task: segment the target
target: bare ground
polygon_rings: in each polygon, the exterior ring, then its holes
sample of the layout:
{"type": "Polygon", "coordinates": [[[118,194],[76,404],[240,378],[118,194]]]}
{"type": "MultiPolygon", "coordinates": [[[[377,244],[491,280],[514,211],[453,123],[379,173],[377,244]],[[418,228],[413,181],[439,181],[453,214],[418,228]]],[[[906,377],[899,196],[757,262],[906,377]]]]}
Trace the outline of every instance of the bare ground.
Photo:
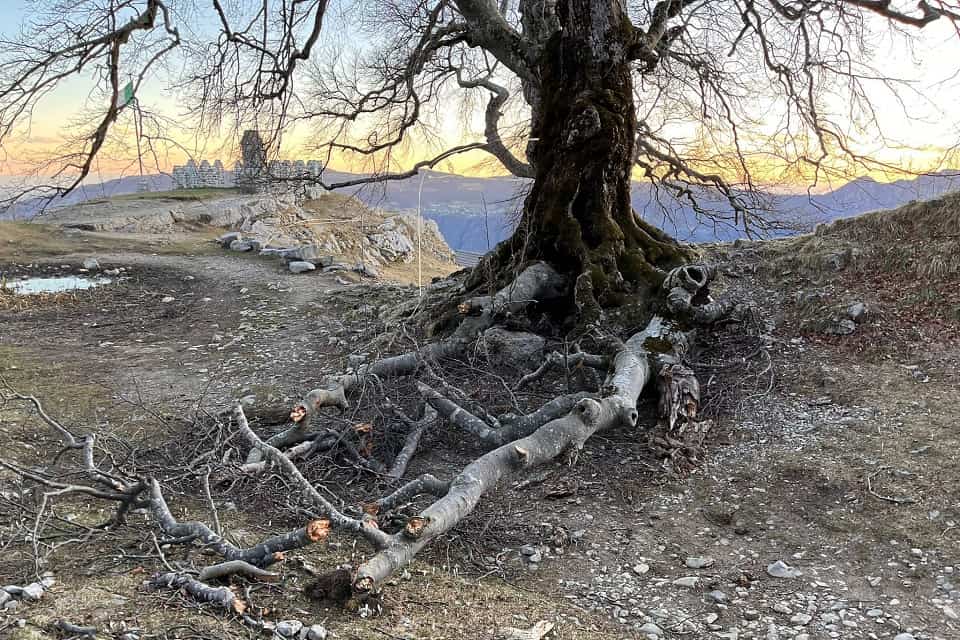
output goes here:
{"type": "MultiPolygon", "coordinates": [[[[895,243],[885,236],[854,237],[847,227],[796,240],[709,249],[727,274],[725,285],[763,310],[753,332],[732,324],[704,337],[706,346],[695,362],[715,425],[705,460],[686,477],[673,477],[651,450],[646,432],[608,431],[590,440],[576,466],[539,469],[501,488],[387,588],[384,615],[369,618],[301,595],[313,568],[320,571],[364,557],[364,546],[342,538],[295,553],[282,565],[282,585],[253,585],[250,597],[271,618],[323,623],[338,638],[493,638],[501,626],[528,628],[539,620],[551,620],[555,638],[685,637],[710,638],[890,638],[909,631],[916,639],[960,638],[960,501],[955,406],[958,395],[957,284],[949,249],[922,241],[929,258],[944,257],[943,272],[919,279],[914,264],[876,261],[895,243]],[[871,310],[850,336],[824,336],[814,321],[860,300],[871,310]],[[779,559],[803,573],[795,578],[772,578],[766,568],[779,559]],[[828,258],[852,243],[859,253],[837,266],[828,258]],[[818,290],[815,306],[801,292],[818,290]]],[[[0,372],[13,386],[42,398],[49,412],[72,424],[113,436],[112,444],[147,468],[201,453],[208,434],[190,432],[181,419],[252,392],[262,402],[291,402],[329,373],[345,369],[348,355],[410,348],[378,340],[381,314],[416,295],[416,290],[286,274],[274,262],[210,252],[198,238],[159,246],[77,233],[31,253],[0,238],[0,270],[8,276],[75,270],[92,246],[103,267],[125,266],[129,276],[117,286],[54,298],[32,305],[0,303],[0,372]]],[[[237,622],[198,607],[179,595],[143,589],[144,577],[164,567],[140,515],[129,526],[54,551],[39,571],[52,570],[58,582],[40,601],[0,613],[0,633],[47,632],[56,619],[97,626],[109,637],[133,630],[141,637],[239,637],[253,634],[237,622]]],[[[278,477],[214,486],[223,526],[239,541],[251,543],[263,534],[295,526],[304,517],[278,477]]],[[[39,572],[24,538],[34,518],[10,474],[0,476],[0,582],[23,584],[39,572]]],[[[0,405],[1,457],[36,466],[47,465],[59,447],[41,423],[19,404],[0,405]]],[[[427,470],[447,478],[480,448],[443,424],[430,433],[408,476],[427,470]]],[[[472,361],[443,363],[453,380],[473,379],[470,392],[496,410],[509,409],[518,372],[490,373],[480,351],[472,361]]],[[[349,500],[377,492],[374,480],[334,459],[317,459],[304,466],[312,479],[349,500]]],[[[364,393],[346,414],[326,417],[335,426],[371,421],[375,432],[387,440],[390,424],[374,393],[364,393]]],[[[209,518],[195,482],[165,476],[177,515],[209,518]]],[[[67,502],[51,513],[90,524],[105,518],[96,505],[67,502]]],[[[195,550],[171,548],[166,561],[210,562],[195,550]]],[[[386,391],[397,404],[412,403],[412,392],[400,382],[386,391]]],[[[542,389],[516,396],[521,408],[534,406],[551,393],[542,389]]],[[[916,234],[900,222],[898,246],[916,234]]]]}

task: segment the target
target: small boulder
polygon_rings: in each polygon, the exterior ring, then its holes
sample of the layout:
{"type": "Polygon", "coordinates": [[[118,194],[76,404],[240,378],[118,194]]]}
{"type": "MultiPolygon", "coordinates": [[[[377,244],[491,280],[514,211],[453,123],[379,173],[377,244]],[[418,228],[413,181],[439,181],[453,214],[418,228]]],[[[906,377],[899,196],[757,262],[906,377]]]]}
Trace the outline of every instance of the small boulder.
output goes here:
{"type": "Polygon", "coordinates": [[[225,248],[229,248],[234,241],[242,240],[242,234],[239,232],[230,232],[220,236],[217,240],[218,243],[225,248]]]}
{"type": "Polygon", "coordinates": [[[650,622],[644,624],[638,629],[639,633],[643,634],[645,636],[653,636],[658,638],[664,635],[664,630],[654,623],[650,622]]]}
{"type": "Polygon", "coordinates": [[[312,262],[300,260],[296,260],[298,261],[293,261],[288,264],[288,267],[291,272],[296,274],[303,273],[315,270],[316,266],[312,262]]]}
{"type": "Polygon", "coordinates": [[[319,260],[324,253],[321,247],[315,244],[304,244],[294,248],[286,253],[285,256],[288,260],[295,260],[315,262],[319,260]]]}
{"type": "Polygon", "coordinates": [[[542,355],[545,344],[544,338],[532,333],[511,331],[497,327],[493,327],[484,332],[484,341],[488,358],[494,365],[521,370],[525,370],[538,365],[542,359],[542,355]]]}
{"type": "Polygon", "coordinates": [[[824,326],[823,330],[824,334],[842,336],[853,334],[856,329],[856,324],[853,320],[846,318],[832,320],[824,326]]]}
{"type": "Polygon", "coordinates": [[[95,258],[86,258],[82,264],[84,269],[91,270],[91,271],[100,269],[99,261],[95,258]]]}
{"type": "Polygon", "coordinates": [[[701,581],[699,577],[695,576],[684,576],[676,579],[672,581],[672,584],[683,587],[692,588],[698,587],[701,581]]]}
{"type": "Polygon", "coordinates": [[[848,307],[847,314],[852,321],[859,323],[864,319],[867,313],[867,306],[862,302],[856,302],[848,307]]]}
{"type": "Polygon", "coordinates": [[[714,590],[707,594],[709,598],[713,601],[717,603],[724,603],[728,601],[728,596],[722,591],[718,590],[714,590]]]}
{"type": "Polygon", "coordinates": [[[792,624],[804,626],[808,624],[812,621],[812,616],[806,613],[797,613],[790,618],[790,621],[792,624]]]}
{"type": "Polygon", "coordinates": [[[354,270],[362,276],[372,278],[378,278],[379,274],[378,270],[371,264],[366,262],[362,262],[355,265],[354,270]]]}
{"type": "Polygon", "coordinates": [[[779,560],[767,566],[767,574],[776,578],[795,578],[801,576],[802,572],[795,568],[788,565],[782,561],[779,560]]]}
{"type": "Polygon", "coordinates": [[[242,252],[246,252],[251,251],[253,247],[250,242],[245,241],[241,240],[235,240],[229,244],[229,248],[233,251],[242,252]]]}
{"type": "Polygon", "coordinates": [[[709,557],[688,557],[685,562],[685,564],[688,568],[697,569],[707,568],[714,564],[714,559],[709,557]]]}
{"type": "Polygon", "coordinates": [[[306,632],[306,640],[326,640],[328,636],[328,633],[324,625],[316,624],[309,627],[306,632]]]}
{"type": "Polygon", "coordinates": [[[278,622],[276,626],[276,633],[281,636],[290,638],[298,635],[303,627],[303,623],[298,620],[287,620],[278,622]]]}

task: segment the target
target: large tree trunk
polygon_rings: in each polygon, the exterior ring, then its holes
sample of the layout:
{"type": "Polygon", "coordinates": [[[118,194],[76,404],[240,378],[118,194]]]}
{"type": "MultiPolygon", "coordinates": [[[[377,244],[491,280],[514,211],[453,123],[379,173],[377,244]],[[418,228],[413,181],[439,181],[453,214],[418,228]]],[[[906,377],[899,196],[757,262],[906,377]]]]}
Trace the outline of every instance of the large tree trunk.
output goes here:
{"type": "Polygon", "coordinates": [[[562,27],[545,45],[539,67],[539,108],[535,110],[528,155],[536,170],[535,182],[527,198],[517,232],[490,257],[496,271],[530,259],[542,259],[574,278],[578,297],[587,296],[605,304],[619,304],[622,293],[642,291],[663,281],[664,270],[680,265],[688,255],[684,249],[659,230],[640,221],[631,207],[631,175],[637,126],[630,66],[627,53],[632,30],[619,0],[559,0],[556,11],[562,27]]]}

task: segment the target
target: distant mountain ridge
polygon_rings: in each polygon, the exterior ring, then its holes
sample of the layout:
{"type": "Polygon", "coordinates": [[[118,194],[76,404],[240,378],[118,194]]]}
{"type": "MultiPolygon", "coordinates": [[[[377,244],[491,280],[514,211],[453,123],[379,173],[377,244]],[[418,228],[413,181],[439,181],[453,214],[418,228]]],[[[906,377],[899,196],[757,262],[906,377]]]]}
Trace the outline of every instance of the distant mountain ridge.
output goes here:
{"type": "MultiPolygon", "coordinates": [[[[457,251],[484,252],[509,235],[530,182],[524,179],[509,177],[480,178],[429,171],[404,180],[370,184],[354,190],[356,196],[369,206],[399,211],[416,211],[419,203],[423,216],[436,221],[449,245],[457,251]]],[[[795,230],[810,229],[817,223],[876,210],[896,208],[911,201],[932,199],[960,189],[960,173],[944,172],[884,184],[868,177],[858,178],[830,192],[814,195],[770,195],[770,217],[795,230]]],[[[704,219],[688,204],[656,191],[647,183],[633,183],[633,205],[646,220],[686,242],[729,241],[745,235],[743,230],[704,219]]],[[[139,176],[116,179],[81,188],[55,203],[55,207],[75,205],[87,200],[136,193],[141,181],[139,176]]],[[[26,202],[0,214],[0,219],[31,219],[38,213],[39,203],[26,202]]],[[[730,206],[716,194],[704,191],[698,195],[709,208],[730,214],[730,206]]],[[[173,181],[166,175],[147,176],[153,192],[173,189],[173,181]]],[[[324,177],[330,182],[357,178],[355,174],[327,171],[324,177]]]]}

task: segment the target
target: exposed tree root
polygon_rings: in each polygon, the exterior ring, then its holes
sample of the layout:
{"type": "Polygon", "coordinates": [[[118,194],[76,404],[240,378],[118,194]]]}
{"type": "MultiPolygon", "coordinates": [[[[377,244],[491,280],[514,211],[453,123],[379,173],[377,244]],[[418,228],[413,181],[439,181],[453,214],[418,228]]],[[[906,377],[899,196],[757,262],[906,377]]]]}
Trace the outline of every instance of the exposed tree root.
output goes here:
{"type": "Polygon", "coordinates": [[[666,295],[667,307],[676,318],[704,325],[715,322],[727,316],[737,306],[733,300],[725,299],[715,301],[710,298],[708,284],[716,276],[716,269],[713,265],[693,264],[677,268],[670,271],[663,285],[666,295]]]}

